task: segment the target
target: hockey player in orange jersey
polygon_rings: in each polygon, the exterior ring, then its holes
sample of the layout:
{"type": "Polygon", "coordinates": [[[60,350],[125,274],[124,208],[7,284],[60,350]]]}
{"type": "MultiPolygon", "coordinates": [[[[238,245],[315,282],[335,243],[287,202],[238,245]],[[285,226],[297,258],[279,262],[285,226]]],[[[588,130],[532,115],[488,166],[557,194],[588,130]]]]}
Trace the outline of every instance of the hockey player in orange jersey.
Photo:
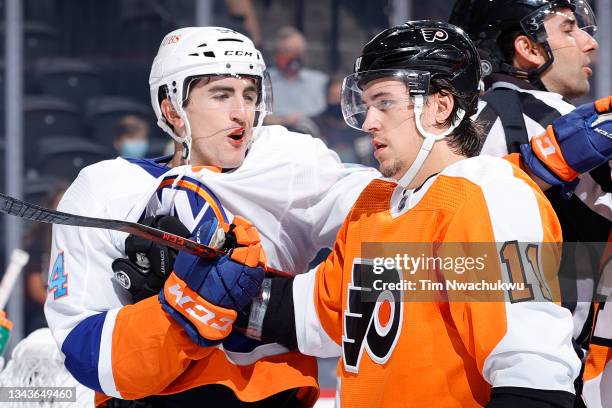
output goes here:
{"type": "MultiPolygon", "coordinates": [[[[531,179],[508,160],[478,155],[482,136],[470,118],[477,104],[480,63],[474,46],[464,32],[449,24],[429,21],[414,21],[383,31],[366,45],[356,62],[354,72],[343,83],[343,113],[348,124],[371,134],[383,178],[372,181],[361,194],[339,231],[332,253],[320,267],[290,280],[279,278],[264,281],[262,296],[253,302],[249,322],[240,322],[252,337],[279,341],[306,354],[324,357],[341,353],[337,398],[342,407],[572,407],[575,398],[573,384],[581,364],[571,345],[572,321],[570,312],[548,298],[549,284],[538,284],[535,265],[547,259],[555,266],[560,256],[549,243],[562,242],[559,223],[549,202],[531,179]],[[498,243],[503,251],[494,254],[483,273],[494,278],[513,281],[515,265],[526,265],[521,275],[532,285],[522,296],[501,290],[498,302],[479,302],[457,297],[454,301],[410,302],[410,292],[390,289],[380,292],[376,303],[365,301],[376,263],[367,244],[420,243],[444,245],[451,243],[498,243]],[[518,263],[508,261],[508,249],[517,249],[518,263]],[[520,243],[529,243],[534,259],[520,243]]],[[[383,274],[402,277],[406,275],[386,265],[383,274]]]]}

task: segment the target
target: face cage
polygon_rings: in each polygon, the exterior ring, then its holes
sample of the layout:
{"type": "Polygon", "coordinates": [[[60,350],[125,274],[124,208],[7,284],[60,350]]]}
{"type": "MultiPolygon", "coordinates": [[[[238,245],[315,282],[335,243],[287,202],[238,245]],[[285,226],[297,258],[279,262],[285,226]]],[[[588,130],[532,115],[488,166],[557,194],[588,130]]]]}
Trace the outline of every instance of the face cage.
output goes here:
{"type": "Polygon", "coordinates": [[[430,79],[430,73],[425,71],[394,69],[383,69],[379,70],[366,71],[349,75],[344,79],[342,87],[341,106],[344,119],[347,124],[351,127],[358,130],[363,131],[363,126],[370,108],[376,108],[376,106],[366,103],[363,99],[363,95],[365,86],[375,80],[382,79],[394,80],[402,83],[406,86],[408,93],[405,98],[401,100],[411,105],[415,96],[419,95],[423,96],[428,94],[430,79]]]}
{"type": "Polygon", "coordinates": [[[576,20],[576,24],[578,28],[584,31],[592,37],[597,30],[595,15],[593,11],[586,0],[575,0],[570,2],[570,6],[565,6],[562,4],[549,3],[530,14],[521,20],[520,24],[524,31],[528,35],[535,41],[546,46],[548,37],[544,23],[547,19],[556,14],[559,8],[573,8],[572,14],[576,20]]]}
{"type": "Polygon", "coordinates": [[[192,84],[196,81],[203,78],[216,77],[235,78],[240,79],[245,78],[254,79],[258,91],[256,105],[253,110],[256,112],[254,127],[260,126],[262,123],[265,116],[272,113],[273,103],[273,95],[271,79],[267,71],[264,71],[263,78],[259,76],[253,75],[229,74],[208,74],[193,76],[186,78],[183,84],[184,89],[183,94],[183,100],[179,103],[182,107],[188,99],[192,84]]]}

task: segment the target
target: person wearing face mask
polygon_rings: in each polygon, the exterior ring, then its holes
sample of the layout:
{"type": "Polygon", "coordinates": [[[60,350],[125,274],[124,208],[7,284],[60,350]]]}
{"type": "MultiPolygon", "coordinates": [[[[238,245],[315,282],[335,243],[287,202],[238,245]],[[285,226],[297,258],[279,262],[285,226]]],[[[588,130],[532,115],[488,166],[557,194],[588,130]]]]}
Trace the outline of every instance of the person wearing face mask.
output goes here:
{"type": "Polygon", "coordinates": [[[266,124],[277,124],[286,126],[290,128],[296,127],[307,117],[313,117],[324,111],[326,106],[326,99],[325,90],[328,78],[325,73],[305,67],[307,44],[303,34],[294,27],[286,26],[278,30],[274,47],[274,66],[269,70],[272,83],[274,87],[274,115],[269,115],[266,119],[266,124]]]}
{"type": "Polygon", "coordinates": [[[145,157],[149,147],[149,126],[144,120],[134,115],[127,115],[119,120],[116,127],[116,136],[113,145],[121,157],[126,158],[137,159],[145,157]]]}

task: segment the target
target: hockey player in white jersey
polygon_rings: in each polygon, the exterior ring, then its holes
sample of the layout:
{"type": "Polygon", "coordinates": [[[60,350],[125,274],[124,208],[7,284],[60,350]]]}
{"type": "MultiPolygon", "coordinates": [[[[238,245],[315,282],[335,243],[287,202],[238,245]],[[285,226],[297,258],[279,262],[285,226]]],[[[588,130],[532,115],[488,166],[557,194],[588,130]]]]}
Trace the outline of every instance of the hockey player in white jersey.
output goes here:
{"type": "MultiPolygon", "coordinates": [[[[189,233],[208,220],[230,221],[237,213],[257,224],[270,266],[295,271],[304,270],[320,248],[330,246],[348,209],[365,185],[379,173],[370,169],[345,168],[334,153],[320,141],[306,135],[288,132],[285,128],[259,126],[271,105],[271,93],[264,61],[249,39],[223,27],[183,28],[165,36],[152,67],[150,82],[152,104],[161,127],[181,145],[184,152],[175,154],[174,160],[110,160],[85,168],[66,193],[58,209],[76,214],[139,221],[156,212],[179,216],[189,233]],[[169,170],[183,159],[190,160],[190,165],[169,170]],[[151,196],[160,197],[151,204],[147,205],[151,196]]],[[[54,226],[49,295],[44,309],[51,330],[66,358],[66,366],[77,380],[100,393],[98,403],[108,398],[134,399],[163,394],[172,396],[155,398],[167,401],[182,392],[182,399],[207,397],[207,401],[223,400],[227,407],[272,397],[271,406],[282,406],[282,399],[310,405],[317,397],[316,362],[276,345],[261,345],[232,334],[221,346],[199,347],[153,296],[130,305],[134,299],[113,278],[112,261],[124,257],[125,234],[102,230],[54,226]]],[[[165,260],[152,266],[156,272],[169,264],[170,251],[153,247],[165,260]]],[[[157,224],[173,223],[156,218],[157,224]]],[[[160,260],[151,255],[152,263],[160,260]]]]}

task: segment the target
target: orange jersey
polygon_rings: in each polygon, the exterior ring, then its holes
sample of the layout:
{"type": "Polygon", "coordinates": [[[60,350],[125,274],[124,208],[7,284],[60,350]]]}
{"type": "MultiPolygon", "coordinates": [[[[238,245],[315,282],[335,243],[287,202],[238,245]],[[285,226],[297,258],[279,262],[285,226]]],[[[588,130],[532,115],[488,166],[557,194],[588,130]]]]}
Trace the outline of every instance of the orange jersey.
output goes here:
{"type": "MultiPolygon", "coordinates": [[[[361,301],[359,296],[367,290],[355,270],[377,264],[364,253],[364,243],[506,243],[503,248],[520,247],[519,243],[562,242],[561,229],[553,209],[536,185],[518,168],[506,160],[482,156],[458,162],[426,181],[420,189],[406,191],[392,181],[375,180],[363,191],[339,232],[332,254],[319,268],[294,279],[293,291],[296,319],[296,333],[299,349],[306,354],[328,356],[340,351],[338,396],[343,407],[473,407],[487,405],[491,387],[517,387],[574,392],[573,383],[580,371],[580,362],[571,345],[572,321],[570,312],[557,303],[524,301],[514,293],[503,292],[498,302],[438,301],[408,301],[405,290],[400,298],[386,294],[386,301],[374,303],[361,301]]],[[[486,274],[498,274],[502,281],[512,280],[509,262],[495,251],[493,266],[486,274]]],[[[536,274],[526,267],[523,276],[535,293],[539,288],[536,274]]],[[[559,254],[550,249],[548,258],[558,264],[559,254]]],[[[527,254],[519,252],[523,265],[530,265],[527,254]]]]}

